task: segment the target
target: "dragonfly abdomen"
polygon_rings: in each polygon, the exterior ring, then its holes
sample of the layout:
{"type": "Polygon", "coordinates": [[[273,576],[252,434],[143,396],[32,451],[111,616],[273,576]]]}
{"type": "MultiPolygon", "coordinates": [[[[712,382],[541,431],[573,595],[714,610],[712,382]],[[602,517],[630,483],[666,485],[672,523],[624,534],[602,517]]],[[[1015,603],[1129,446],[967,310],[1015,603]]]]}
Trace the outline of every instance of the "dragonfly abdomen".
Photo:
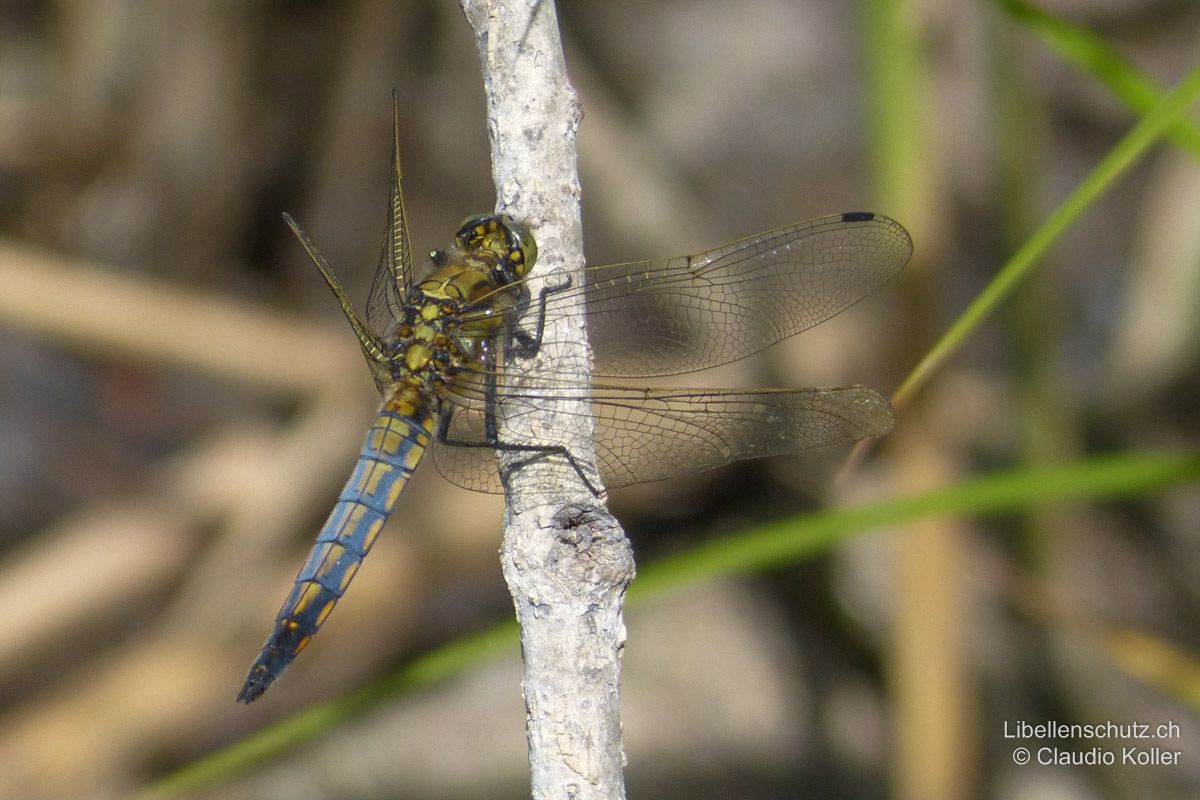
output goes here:
{"type": "Polygon", "coordinates": [[[278,615],[272,632],[252,667],[238,699],[249,704],[263,693],[316,634],[351,581],[396,504],[399,497],[428,446],[436,419],[430,403],[422,401],[418,391],[406,388],[394,393],[381,409],[367,435],[354,470],[316,540],[308,560],[295,579],[293,588],[278,615]]]}

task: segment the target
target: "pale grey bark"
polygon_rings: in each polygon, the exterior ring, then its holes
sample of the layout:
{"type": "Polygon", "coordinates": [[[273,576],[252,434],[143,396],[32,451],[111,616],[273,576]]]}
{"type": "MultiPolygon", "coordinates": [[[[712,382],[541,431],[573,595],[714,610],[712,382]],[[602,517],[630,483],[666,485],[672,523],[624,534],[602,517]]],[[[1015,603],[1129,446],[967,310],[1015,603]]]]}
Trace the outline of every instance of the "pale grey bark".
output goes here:
{"type": "MultiPolygon", "coordinates": [[[[626,635],[621,613],[624,593],[634,573],[632,553],[622,530],[578,476],[557,458],[529,462],[510,472],[501,559],[521,627],[532,797],[586,800],[624,798],[619,700],[620,652],[626,635]]],[[[580,282],[583,263],[575,137],[582,114],[576,94],[568,82],[554,4],[549,0],[462,0],[462,7],[477,37],[484,79],[498,210],[530,225],[540,251],[535,275],[580,282]]],[[[566,444],[596,487],[591,429],[584,415],[572,414],[571,402],[555,401],[536,414],[521,414],[519,430],[501,414],[501,439],[531,442],[543,431],[554,431],[553,444],[566,444]]],[[[591,363],[581,313],[546,330],[546,344],[535,359],[510,359],[505,372],[521,375],[548,369],[586,377],[591,363]]],[[[511,467],[515,454],[501,454],[503,464],[511,467]]]]}

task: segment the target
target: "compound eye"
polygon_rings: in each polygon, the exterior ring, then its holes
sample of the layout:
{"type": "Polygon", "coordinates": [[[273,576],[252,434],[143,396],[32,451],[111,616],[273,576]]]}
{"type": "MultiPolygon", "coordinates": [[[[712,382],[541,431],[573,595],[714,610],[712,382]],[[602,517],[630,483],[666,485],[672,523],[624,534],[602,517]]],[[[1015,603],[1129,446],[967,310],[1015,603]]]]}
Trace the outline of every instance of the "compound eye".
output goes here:
{"type": "Polygon", "coordinates": [[[504,221],[510,236],[510,244],[507,259],[511,269],[518,279],[526,276],[535,264],[537,257],[537,250],[536,241],[527,227],[505,216],[504,221]]]}
{"type": "Polygon", "coordinates": [[[456,243],[464,252],[487,258],[492,261],[499,280],[504,283],[510,283],[526,276],[536,260],[537,252],[536,244],[527,227],[506,215],[475,215],[465,219],[456,235],[456,243]]]}
{"type": "Polygon", "coordinates": [[[461,224],[455,236],[455,240],[459,247],[468,252],[488,247],[491,239],[495,236],[496,227],[499,219],[496,215],[478,214],[467,217],[461,224]]]}

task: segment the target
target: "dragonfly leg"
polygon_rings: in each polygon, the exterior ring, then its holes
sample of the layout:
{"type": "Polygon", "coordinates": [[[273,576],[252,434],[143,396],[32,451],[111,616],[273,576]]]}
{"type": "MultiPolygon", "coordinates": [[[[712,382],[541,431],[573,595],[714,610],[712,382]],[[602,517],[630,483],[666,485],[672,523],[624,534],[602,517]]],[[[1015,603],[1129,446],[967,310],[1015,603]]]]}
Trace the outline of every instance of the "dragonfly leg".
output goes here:
{"type": "Polygon", "coordinates": [[[452,438],[449,431],[453,413],[449,406],[443,407],[435,435],[437,442],[451,446],[481,448],[510,452],[532,453],[531,460],[553,456],[560,456],[566,460],[593,496],[599,497],[601,492],[588,476],[578,461],[565,445],[540,445],[505,442],[500,440],[495,411],[496,379],[494,370],[487,370],[485,381],[485,390],[484,441],[457,440],[452,438]]]}
{"type": "MultiPolygon", "coordinates": [[[[536,325],[533,333],[518,329],[513,332],[511,336],[512,342],[511,351],[518,357],[527,359],[536,356],[540,348],[545,328],[547,299],[550,295],[569,288],[572,284],[572,278],[565,275],[562,282],[553,286],[543,286],[538,295],[538,312],[536,325]]],[[[525,298],[518,304],[517,316],[523,316],[528,309],[529,299],[525,298]]]]}

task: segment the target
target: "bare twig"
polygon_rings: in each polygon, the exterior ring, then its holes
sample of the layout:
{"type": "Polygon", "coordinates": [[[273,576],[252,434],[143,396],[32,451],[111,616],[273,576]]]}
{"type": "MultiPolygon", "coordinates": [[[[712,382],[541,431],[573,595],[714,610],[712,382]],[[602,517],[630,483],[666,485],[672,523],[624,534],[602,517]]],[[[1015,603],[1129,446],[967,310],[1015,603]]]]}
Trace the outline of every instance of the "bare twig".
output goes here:
{"type": "MultiPolygon", "coordinates": [[[[533,798],[623,798],[618,656],[625,637],[621,603],[633,572],[632,552],[618,524],[602,509],[584,483],[549,458],[524,464],[511,472],[502,555],[503,567],[521,625],[532,792],[533,798]],[[557,481],[553,494],[546,491],[547,482],[557,481]]],[[[462,7],[476,35],[482,62],[498,209],[530,225],[540,250],[538,274],[580,281],[583,264],[575,138],[581,115],[577,97],[568,83],[554,5],[548,0],[462,0],[462,7]]],[[[553,430],[557,440],[547,444],[565,444],[586,472],[595,473],[588,418],[559,401],[548,403],[540,420],[523,413],[520,430],[508,434],[528,442],[538,431],[553,430]]],[[[547,331],[546,342],[554,342],[531,361],[517,360],[507,368],[531,373],[553,369],[575,375],[588,375],[589,357],[581,313],[547,331]]]]}

